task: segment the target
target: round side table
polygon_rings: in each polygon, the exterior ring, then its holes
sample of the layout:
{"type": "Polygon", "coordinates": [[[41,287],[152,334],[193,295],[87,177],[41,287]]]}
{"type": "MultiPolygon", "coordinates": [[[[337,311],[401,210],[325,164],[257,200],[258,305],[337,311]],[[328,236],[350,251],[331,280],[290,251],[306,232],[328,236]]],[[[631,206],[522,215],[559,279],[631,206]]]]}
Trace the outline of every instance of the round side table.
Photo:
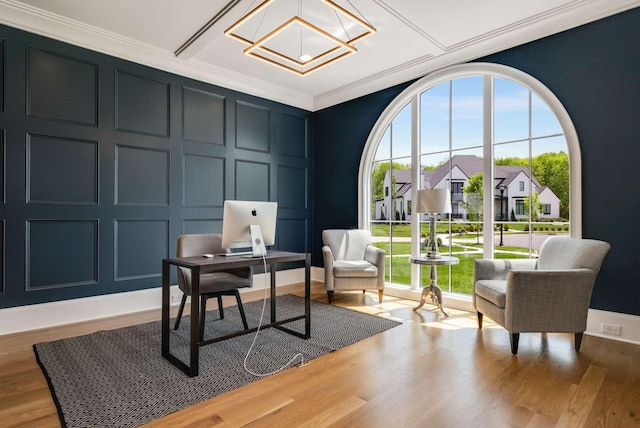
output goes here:
{"type": "Polygon", "coordinates": [[[437,273],[436,266],[441,265],[454,265],[459,263],[459,259],[456,257],[442,255],[438,258],[430,258],[423,256],[409,258],[410,263],[431,266],[430,275],[430,285],[423,288],[420,304],[412,310],[416,311],[423,307],[426,301],[427,297],[431,297],[432,303],[440,309],[445,316],[448,316],[442,305],[442,290],[437,284],[437,273]]]}

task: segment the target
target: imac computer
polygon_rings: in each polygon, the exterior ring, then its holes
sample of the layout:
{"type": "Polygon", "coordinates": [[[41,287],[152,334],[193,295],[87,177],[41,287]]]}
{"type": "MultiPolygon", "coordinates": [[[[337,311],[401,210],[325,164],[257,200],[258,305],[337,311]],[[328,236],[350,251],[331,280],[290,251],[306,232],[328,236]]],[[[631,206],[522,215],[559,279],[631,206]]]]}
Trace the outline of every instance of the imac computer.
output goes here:
{"type": "Polygon", "coordinates": [[[227,253],[227,255],[251,255],[256,258],[266,255],[266,246],[274,246],[277,214],[277,202],[253,201],[225,200],[223,211],[222,248],[227,249],[252,249],[248,251],[227,253]]]}

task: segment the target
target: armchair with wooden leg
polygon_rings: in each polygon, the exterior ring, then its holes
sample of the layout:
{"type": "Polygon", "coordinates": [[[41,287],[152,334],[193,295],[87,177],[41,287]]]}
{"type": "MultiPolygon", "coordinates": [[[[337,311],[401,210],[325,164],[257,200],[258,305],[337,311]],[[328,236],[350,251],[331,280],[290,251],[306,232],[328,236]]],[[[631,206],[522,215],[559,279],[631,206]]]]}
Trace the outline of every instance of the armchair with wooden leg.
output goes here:
{"type": "Polygon", "coordinates": [[[517,354],[520,333],[535,332],[573,333],[575,337],[575,351],[580,350],[583,333],[586,329],[587,317],[593,286],[604,259],[610,248],[608,243],[596,240],[570,238],[557,236],[546,239],[540,250],[538,259],[478,259],[474,261],[473,301],[478,317],[478,327],[482,328],[483,315],[486,315],[510,332],[512,354],[517,354]]]}
{"type": "Polygon", "coordinates": [[[372,236],[369,230],[351,230],[333,229],[323,231],[322,235],[323,245],[322,251],[324,264],[325,282],[329,304],[333,299],[334,291],[349,290],[363,290],[363,294],[367,289],[377,289],[380,303],[382,302],[385,284],[385,251],[372,245],[372,236]]]}
{"type": "MultiPolygon", "coordinates": [[[[200,275],[200,340],[203,341],[207,299],[216,297],[218,303],[220,318],[224,319],[224,310],[222,302],[222,296],[235,296],[245,331],[249,328],[238,289],[252,286],[252,271],[250,267],[231,269],[221,272],[205,273],[200,275]]],[[[225,252],[221,245],[221,234],[185,234],[178,237],[177,246],[177,257],[186,257],[201,256],[205,254],[219,254],[225,252]]],[[[178,286],[184,292],[174,326],[174,330],[178,330],[187,297],[191,295],[191,273],[190,269],[178,268],[178,286]]]]}

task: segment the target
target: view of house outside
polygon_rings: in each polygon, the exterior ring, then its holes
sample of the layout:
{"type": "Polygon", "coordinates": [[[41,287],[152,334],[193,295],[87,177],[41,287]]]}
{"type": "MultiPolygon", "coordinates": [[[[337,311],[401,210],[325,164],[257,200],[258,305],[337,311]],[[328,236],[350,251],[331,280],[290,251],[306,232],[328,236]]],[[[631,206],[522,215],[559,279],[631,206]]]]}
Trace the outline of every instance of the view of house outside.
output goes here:
{"type": "Polygon", "coordinates": [[[419,284],[412,284],[410,260],[412,234],[411,217],[418,215],[421,240],[429,234],[428,215],[412,212],[414,189],[447,188],[451,193],[451,214],[438,214],[436,228],[441,253],[458,257],[461,263],[454,266],[438,266],[438,284],[443,290],[453,293],[470,294],[472,286],[473,259],[485,257],[485,238],[491,235],[493,240],[493,258],[535,257],[544,240],[553,235],[569,234],[569,158],[566,140],[558,120],[544,101],[522,84],[503,78],[478,75],[451,80],[430,88],[419,95],[419,141],[412,142],[411,102],[392,120],[378,145],[371,171],[371,194],[370,223],[376,245],[387,251],[386,280],[394,284],[416,288],[429,284],[429,268],[421,269],[419,284]],[[412,170],[412,144],[420,164],[417,171],[412,170]],[[490,163],[484,161],[485,145],[491,145],[492,158],[490,163]],[[484,177],[493,177],[490,188],[484,181],[484,177]],[[492,93],[488,104],[484,99],[483,93],[492,93]],[[484,132],[489,122],[493,132],[484,132]],[[492,234],[484,233],[484,227],[490,227],[492,234]],[[491,207],[491,213],[484,212],[487,206],[491,207]]]}

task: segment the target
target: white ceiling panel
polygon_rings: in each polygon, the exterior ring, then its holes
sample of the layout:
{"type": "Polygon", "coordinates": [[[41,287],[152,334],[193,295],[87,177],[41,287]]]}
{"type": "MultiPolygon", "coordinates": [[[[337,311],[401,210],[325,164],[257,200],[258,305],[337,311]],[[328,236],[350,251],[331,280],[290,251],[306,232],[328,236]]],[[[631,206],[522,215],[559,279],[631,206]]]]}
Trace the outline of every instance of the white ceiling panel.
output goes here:
{"type": "MultiPolygon", "coordinates": [[[[0,23],[33,32],[181,75],[310,110],[317,110],[416,78],[443,67],[477,58],[587,23],[640,5],[640,0],[483,0],[455,0],[447,1],[425,0],[332,0],[338,5],[377,28],[376,33],[354,43],[357,52],[305,76],[296,75],[243,54],[246,44],[223,35],[224,30],[264,0],[0,0],[0,23]],[[176,57],[175,52],[207,23],[209,27],[176,57]]],[[[277,16],[277,9],[288,9],[285,14],[297,14],[315,25],[323,26],[336,37],[354,32],[354,24],[319,0],[273,0],[267,12],[244,30],[246,35],[265,33],[284,18],[277,16]]],[[[280,48],[292,54],[301,48],[300,31],[284,33],[277,42],[280,48]]]]}
{"type": "Polygon", "coordinates": [[[228,0],[189,0],[183,1],[167,0],[25,0],[20,2],[33,7],[100,29],[173,52],[212,17],[219,10],[226,4],[228,0]]]}
{"type": "Polygon", "coordinates": [[[442,46],[447,48],[490,33],[516,25],[524,25],[529,21],[573,7],[578,7],[586,0],[548,0],[524,1],[502,0],[457,0],[444,2],[430,1],[379,0],[389,8],[394,10],[400,15],[405,17],[414,25],[422,29],[442,46]]]}

